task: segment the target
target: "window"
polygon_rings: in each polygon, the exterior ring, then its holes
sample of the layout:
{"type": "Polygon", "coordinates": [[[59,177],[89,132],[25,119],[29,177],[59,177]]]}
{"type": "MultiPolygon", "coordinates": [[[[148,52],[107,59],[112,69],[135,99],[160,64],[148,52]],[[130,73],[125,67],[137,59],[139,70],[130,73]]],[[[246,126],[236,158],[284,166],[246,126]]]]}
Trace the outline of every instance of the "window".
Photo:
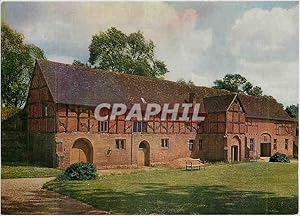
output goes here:
{"type": "Polygon", "coordinates": [[[254,151],[254,144],[255,146],[254,139],[253,138],[250,138],[250,151],[254,151]]]}
{"type": "Polygon", "coordinates": [[[138,122],[133,122],[133,132],[147,132],[147,122],[146,122],[136,121],[138,122]]]}
{"type": "Polygon", "coordinates": [[[46,103],[42,103],[42,117],[47,117],[48,115],[48,107],[46,103]]]}
{"type": "Polygon", "coordinates": [[[267,142],[267,137],[268,136],[264,135],[264,142],[267,142]]]}
{"type": "Polygon", "coordinates": [[[125,139],[116,139],[116,148],[119,149],[125,149],[126,148],[125,143],[125,139]]]}
{"type": "Polygon", "coordinates": [[[277,139],[274,139],[273,142],[273,149],[276,150],[277,150],[277,139]]]}
{"type": "Polygon", "coordinates": [[[193,150],[194,140],[189,140],[188,147],[189,145],[189,150],[192,151],[193,150]]]}
{"type": "Polygon", "coordinates": [[[200,151],[203,149],[202,142],[202,140],[200,139],[198,144],[199,146],[198,147],[200,151]]]}
{"type": "Polygon", "coordinates": [[[285,149],[288,149],[288,139],[285,139],[285,149]]]}
{"type": "Polygon", "coordinates": [[[169,139],[161,139],[161,147],[164,148],[169,148],[169,139]]]}
{"type": "Polygon", "coordinates": [[[100,126],[99,131],[102,132],[108,132],[108,121],[100,121],[100,126]]]}

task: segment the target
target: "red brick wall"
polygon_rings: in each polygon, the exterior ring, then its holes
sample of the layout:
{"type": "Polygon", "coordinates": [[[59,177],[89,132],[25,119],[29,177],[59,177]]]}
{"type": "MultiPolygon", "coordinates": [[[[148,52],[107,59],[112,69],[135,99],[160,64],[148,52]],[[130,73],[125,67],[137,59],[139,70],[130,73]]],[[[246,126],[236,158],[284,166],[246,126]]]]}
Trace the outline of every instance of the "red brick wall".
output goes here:
{"type": "Polygon", "coordinates": [[[209,161],[224,160],[231,161],[231,148],[234,144],[238,146],[238,154],[239,160],[249,160],[250,158],[255,159],[259,158],[261,153],[261,143],[265,142],[262,135],[267,134],[271,143],[271,155],[277,152],[283,153],[292,156],[293,154],[293,143],[297,142],[295,133],[296,129],[296,124],[291,122],[276,120],[259,119],[251,118],[246,118],[242,107],[237,99],[235,99],[226,112],[212,113],[208,113],[206,119],[201,125],[196,142],[202,141],[202,150],[196,149],[193,153],[194,157],[199,157],[209,161]],[[250,150],[250,139],[254,139],[254,147],[253,151],[250,150]],[[274,149],[274,138],[277,142],[277,149],[274,149]],[[285,140],[288,139],[288,149],[285,148],[285,140]],[[222,126],[223,122],[227,127],[223,130],[222,126]],[[226,119],[221,118],[225,115],[226,119]]]}
{"type": "Polygon", "coordinates": [[[246,135],[248,143],[251,137],[255,142],[255,150],[257,153],[257,155],[260,155],[260,143],[265,142],[261,139],[263,139],[263,134],[267,134],[270,136],[271,144],[271,154],[278,152],[286,154],[292,157],[293,151],[293,142],[296,141],[295,130],[296,125],[294,123],[282,121],[269,120],[257,119],[253,119],[247,118],[246,129],[246,135]],[[274,146],[274,139],[278,140],[277,141],[277,150],[273,148],[274,146]],[[285,149],[285,139],[288,139],[288,149],[285,149]],[[282,129],[286,127],[288,129],[282,129]]]}
{"type": "Polygon", "coordinates": [[[120,165],[130,165],[137,166],[137,153],[139,145],[143,140],[150,144],[150,164],[164,163],[179,158],[187,157],[191,155],[191,151],[189,151],[188,145],[189,139],[196,139],[196,134],[152,134],[134,133],[133,135],[129,134],[118,134],[96,133],[73,132],[71,133],[60,133],[56,134],[56,150],[58,157],[58,166],[62,168],[67,167],[69,164],[71,149],[76,140],[83,138],[89,140],[93,147],[93,163],[98,167],[105,167],[120,165]],[[126,149],[117,149],[115,141],[117,139],[126,139],[126,149]],[[161,148],[161,140],[166,138],[169,138],[169,148],[161,148]]]}

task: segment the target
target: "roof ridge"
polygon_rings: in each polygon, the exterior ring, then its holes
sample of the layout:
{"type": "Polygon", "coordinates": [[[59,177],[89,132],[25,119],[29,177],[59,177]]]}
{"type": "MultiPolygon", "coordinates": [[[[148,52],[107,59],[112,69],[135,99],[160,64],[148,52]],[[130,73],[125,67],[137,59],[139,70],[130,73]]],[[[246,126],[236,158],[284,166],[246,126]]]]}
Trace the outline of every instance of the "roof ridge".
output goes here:
{"type": "MultiPolygon", "coordinates": [[[[111,71],[97,68],[93,68],[86,66],[80,65],[76,65],[70,64],[54,61],[43,59],[38,59],[35,61],[39,62],[43,61],[44,62],[48,62],[62,65],[75,68],[83,69],[86,71],[98,73],[99,72],[110,74],[114,76],[124,76],[130,78],[134,77],[137,78],[145,79],[149,80],[149,79],[157,81],[167,82],[178,85],[183,87],[192,89],[193,88],[200,88],[213,89],[215,88],[205,86],[197,85],[185,85],[178,83],[175,81],[165,79],[161,79],[156,77],[149,76],[145,76],[134,74],[128,74],[124,72],[115,71],[111,71]]],[[[221,92],[229,92],[229,91],[221,89],[214,89],[221,92]]]]}

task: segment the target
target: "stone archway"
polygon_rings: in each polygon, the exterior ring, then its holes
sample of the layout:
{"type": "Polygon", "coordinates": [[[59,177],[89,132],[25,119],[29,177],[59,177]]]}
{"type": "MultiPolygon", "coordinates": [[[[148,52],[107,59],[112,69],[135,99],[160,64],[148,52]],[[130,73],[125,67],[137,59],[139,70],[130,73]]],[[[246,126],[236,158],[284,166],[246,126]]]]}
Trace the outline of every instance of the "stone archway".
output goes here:
{"type": "Polygon", "coordinates": [[[137,157],[137,165],[140,166],[150,166],[150,146],[148,142],[147,141],[143,141],[139,144],[138,148],[137,157]]]}
{"type": "Polygon", "coordinates": [[[71,149],[70,154],[70,164],[81,162],[93,163],[93,147],[91,143],[88,139],[82,138],[80,138],[75,141],[71,149]]]}

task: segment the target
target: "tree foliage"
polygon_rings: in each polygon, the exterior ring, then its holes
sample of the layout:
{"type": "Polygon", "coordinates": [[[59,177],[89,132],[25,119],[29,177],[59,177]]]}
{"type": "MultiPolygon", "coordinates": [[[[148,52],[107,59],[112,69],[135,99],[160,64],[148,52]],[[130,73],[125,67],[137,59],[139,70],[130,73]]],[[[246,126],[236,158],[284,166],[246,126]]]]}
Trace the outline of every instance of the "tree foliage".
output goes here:
{"type": "Polygon", "coordinates": [[[24,44],[24,36],[14,30],[6,23],[2,23],[1,30],[1,86],[2,106],[6,106],[21,107],[25,102],[29,87],[30,79],[33,71],[35,60],[36,58],[45,59],[44,53],[41,49],[36,46],[32,44],[24,44]]]}
{"type": "Polygon", "coordinates": [[[221,80],[215,80],[214,83],[213,88],[227,90],[232,92],[243,93],[248,95],[257,96],[262,96],[262,92],[263,94],[261,87],[255,86],[251,83],[244,77],[238,74],[228,74],[221,80]]]}
{"type": "Polygon", "coordinates": [[[182,78],[178,80],[175,82],[182,85],[186,85],[193,86],[195,85],[193,81],[189,80],[187,81],[182,78]]]}
{"type": "Polygon", "coordinates": [[[293,105],[287,106],[285,110],[289,115],[289,116],[293,118],[297,118],[298,120],[298,103],[297,105],[293,105]]]}
{"type": "Polygon", "coordinates": [[[143,33],[139,31],[128,35],[113,27],[106,31],[96,34],[92,37],[92,41],[89,47],[90,54],[89,61],[92,67],[118,72],[122,72],[130,74],[140,75],[144,76],[161,77],[167,73],[168,71],[166,64],[162,61],[156,59],[154,53],[155,44],[150,40],[149,41],[145,39],[143,33]]]}
{"type": "Polygon", "coordinates": [[[73,65],[84,66],[89,67],[91,66],[87,63],[84,63],[79,60],[73,60],[73,64],[72,62],[73,65]]]}

